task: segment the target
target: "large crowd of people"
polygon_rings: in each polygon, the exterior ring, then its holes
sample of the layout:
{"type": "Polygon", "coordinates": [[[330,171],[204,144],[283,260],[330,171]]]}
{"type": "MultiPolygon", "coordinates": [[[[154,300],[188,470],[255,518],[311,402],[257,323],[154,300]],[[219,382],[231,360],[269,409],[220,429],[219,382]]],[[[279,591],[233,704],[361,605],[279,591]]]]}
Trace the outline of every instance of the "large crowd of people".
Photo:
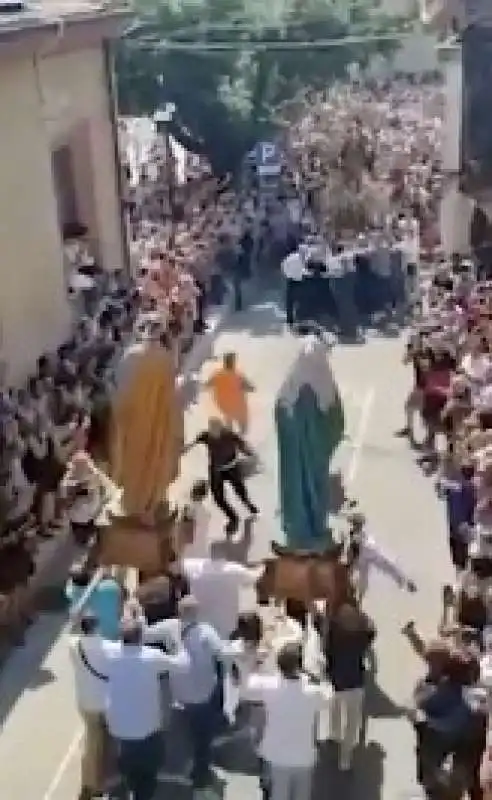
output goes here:
{"type": "MultiPolygon", "coordinates": [[[[196,485],[193,492],[194,543],[190,543],[162,577],[143,585],[134,600],[125,604],[124,591],[113,582],[113,635],[100,638],[108,624],[98,614],[96,598],[83,612],[72,649],[79,705],[86,727],[81,797],[94,797],[104,784],[106,762],[100,742],[106,740],[118,743],[118,767],[128,790],[139,800],[152,798],[163,757],[163,745],[177,719],[170,709],[177,708],[190,741],[192,769],[186,777],[197,790],[207,787],[212,779],[212,741],[246,707],[261,705],[264,711],[263,726],[252,735],[258,746],[260,784],[265,798],[303,800],[309,799],[317,753],[313,736],[321,711],[328,710],[330,733],[340,743],[339,768],[350,771],[362,724],[366,663],[377,629],[361,607],[372,567],[386,571],[399,587],[415,592],[416,586],[365,533],[363,516],[352,516],[347,557],[356,581],[356,604],[344,602],[329,616],[312,611],[314,645],[308,658],[305,642],[309,623],[306,605],[292,597],[274,624],[256,609],[240,614],[242,589],[254,585],[264,569],[225,561],[208,549],[204,508],[207,485],[196,485]],[[124,622],[117,642],[114,632],[120,611],[124,622]],[[163,711],[162,674],[168,675],[163,711]],[[231,686],[235,686],[236,701],[231,709],[231,686]],[[133,689],[132,704],[127,700],[130,681],[133,689]]],[[[364,268],[364,257],[376,251],[376,265],[366,262],[366,287],[376,285],[383,309],[414,300],[419,290],[420,239],[435,225],[439,170],[439,111],[422,114],[422,97],[439,106],[440,89],[434,85],[414,87],[398,83],[390,87],[336,86],[329,96],[310,98],[302,122],[292,128],[295,138],[285,142],[285,163],[280,178],[266,188],[258,177],[251,178],[259,220],[256,270],[277,269],[281,261],[287,287],[287,323],[300,320],[299,293],[291,284],[303,280],[313,264],[333,282],[364,268]],[[352,180],[352,197],[335,207],[325,202],[332,181],[352,180]],[[324,123],[332,129],[334,119],[340,127],[340,142],[335,147],[323,132],[324,123]],[[401,257],[394,268],[389,250],[398,243],[401,257]],[[356,202],[363,189],[368,195],[365,203],[356,202]],[[396,277],[400,279],[399,295],[395,293],[396,277]],[[339,151],[336,159],[327,147],[339,151]]],[[[222,503],[224,478],[211,455],[210,480],[213,496],[229,518],[229,535],[238,524],[222,503]],[[222,495],[216,489],[221,477],[222,495]]],[[[244,413],[223,412],[221,396],[215,400],[229,422],[245,432],[244,413]]],[[[196,441],[222,440],[219,421],[196,441]]],[[[347,301],[337,307],[339,328],[349,324],[347,301]]],[[[227,467],[237,460],[237,449],[228,449],[227,467]]],[[[234,436],[246,453],[251,451],[240,437],[234,436]]],[[[108,578],[95,590],[108,592],[108,578]]],[[[344,294],[329,286],[337,301],[344,294]]]]}
{"type": "Polygon", "coordinates": [[[54,352],[40,355],[35,369],[23,386],[9,386],[6,380],[2,381],[0,417],[1,459],[0,578],[2,642],[20,641],[34,611],[29,601],[31,580],[43,539],[56,537],[66,528],[67,515],[80,541],[82,528],[94,524],[107,495],[102,478],[81,459],[71,464],[74,452],[95,447],[114,388],[116,367],[123,353],[135,340],[144,339],[157,322],[179,370],[197,335],[206,330],[208,306],[220,304],[239,267],[244,274],[254,208],[244,202],[229,184],[217,184],[206,165],[189,160],[180,194],[176,186],[174,218],[162,200],[168,196],[170,179],[162,143],[157,136],[154,145],[136,167],[136,177],[125,162],[127,219],[130,238],[131,272],[106,270],[95,261],[84,225],[78,223],[66,227],[64,249],[67,292],[73,323],[70,338],[54,352]],[[74,474],[89,475],[90,498],[73,495],[74,474]]]}
{"type": "Polygon", "coordinates": [[[487,724],[490,686],[490,578],[491,574],[490,483],[490,297],[489,283],[476,279],[478,265],[455,258],[452,265],[443,263],[437,267],[409,342],[406,358],[414,371],[414,386],[406,401],[406,424],[400,432],[415,446],[415,414],[422,419],[424,434],[419,444],[418,461],[427,474],[436,475],[436,490],[446,509],[450,559],[456,571],[455,585],[443,587],[443,618],[439,626],[440,639],[426,645],[422,642],[414,624],[407,625],[405,631],[413,645],[426,659],[429,670],[424,682],[416,688],[416,724],[419,742],[419,776],[426,787],[443,778],[444,764],[448,765],[447,778],[456,792],[468,791],[470,798],[482,797],[483,790],[490,791],[490,764],[486,753],[480,776],[481,759],[488,740],[487,724]]]}
{"type": "MultiPolygon", "coordinates": [[[[2,461],[3,552],[12,547],[28,576],[33,564],[31,548],[17,533],[33,510],[40,535],[51,535],[57,512],[69,515],[74,537],[85,544],[106,491],[104,477],[85,454],[95,407],[107,397],[119,353],[157,314],[175,344],[176,367],[194,328],[205,323],[197,298],[220,288],[222,274],[230,274],[240,308],[242,280],[251,270],[254,249],[256,270],[280,269],[285,279],[287,324],[319,316],[313,297],[299,288],[309,277],[328,282],[332,316],[339,331],[359,334],[380,310],[394,321],[401,306],[412,329],[404,359],[414,370],[415,384],[405,402],[402,435],[418,452],[418,463],[436,482],[436,493],[447,511],[450,558],[456,570],[456,585],[443,587],[443,620],[436,620],[437,640],[425,643],[413,621],[402,630],[427,667],[407,712],[416,735],[416,778],[428,800],[477,800],[492,792],[492,772],[488,726],[491,687],[492,467],[492,425],[491,286],[486,279],[490,264],[476,261],[481,251],[444,257],[439,250],[440,148],[442,108],[441,87],[434,81],[417,84],[400,79],[387,83],[361,82],[336,86],[322,96],[305,95],[283,141],[284,163],[280,179],[267,190],[254,175],[248,196],[239,200],[228,186],[218,187],[203,166],[192,166],[199,189],[164,200],[160,169],[167,171],[168,156],[154,152],[155,171],[142,167],[137,184],[128,172],[128,200],[134,276],[89,271],[85,289],[73,289],[83,313],[71,340],[54,357],[43,356],[26,390],[3,390],[1,412],[5,455],[2,461]],[[421,269],[424,259],[431,282],[423,284],[421,269]],[[417,416],[424,431],[419,442],[417,416]]],[[[176,553],[165,574],[144,584],[133,594],[109,573],[88,594],[92,575],[78,565],[66,586],[75,624],[71,647],[78,706],[85,728],[80,799],[104,797],[109,764],[115,765],[132,800],[152,800],[177,713],[190,743],[191,770],[180,778],[201,791],[212,783],[213,740],[248,709],[250,738],[257,752],[260,787],[267,800],[309,800],[317,756],[316,733],[321,713],[328,712],[330,736],[339,743],[339,770],[350,771],[362,727],[366,667],[377,630],[363,608],[370,566],[385,570],[403,590],[419,589],[366,535],[363,514],[352,514],[345,555],[355,591],[323,612],[292,597],[281,610],[241,612],[242,589],[255,586],[265,567],[226,561],[208,546],[207,483],[198,480],[190,498],[191,537],[183,553],[176,553]],[[256,708],[262,707],[262,725],[256,725],[256,708]]],[[[237,449],[209,476],[214,498],[229,518],[231,536],[238,525],[220,493],[215,472],[236,467],[237,449]]],[[[227,422],[247,432],[247,407],[238,416],[226,409],[227,422]]],[[[196,442],[210,446],[218,420],[196,442]]],[[[227,435],[253,456],[246,442],[228,430],[227,435]]],[[[258,511],[244,490],[243,501],[253,515],[258,511]]],[[[219,372],[212,387],[220,400],[219,372]]]]}
{"type": "Polygon", "coordinates": [[[291,191],[300,180],[303,188],[301,205],[290,209],[298,221],[297,248],[290,248],[282,267],[286,282],[286,303],[289,322],[325,315],[344,335],[361,336],[376,313],[385,312],[396,324],[403,321],[402,314],[417,297],[422,255],[434,257],[439,245],[439,201],[442,182],[440,159],[442,102],[440,87],[434,82],[413,87],[406,81],[395,81],[386,86],[335,86],[327,93],[309,98],[311,110],[301,121],[290,125],[287,143],[291,165],[289,180],[291,191]]]}
{"type": "MultiPolygon", "coordinates": [[[[414,707],[408,711],[416,732],[416,777],[427,798],[482,798],[492,791],[490,748],[490,578],[492,574],[490,464],[492,414],[490,338],[491,302],[489,276],[488,224],[478,241],[471,230],[467,252],[444,255],[439,248],[438,216],[442,185],[440,161],[440,88],[434,84],[417,86],[396,82],[388,86],[338,88],[327,97],[315,99],[312,116],[305,116],[294,136],[301,170],[309,182],[304,205],[306,219],[300,246],[283,260],[288,321],[312,314],[312,305],[302,313],[302,295],[298,288],[314,269],[328,277],[340,328],[354,327],[370,298],[368,275],[383,307],[392,313],[402,299],[411,308],[411,331],[405,360],[414,370],[414,386],[405,403],[405,423],[397,435],[406,437],[418,451],[418,463],[427,474],[435,476],[436,492],[446,508],[450,559],[456,571],[456,584],[443,586],[443,613],[436,640],[426,644],[411,621],[402,630],[427,665],[427,674],[415,686],[414,707]],[[344,184],[350,188],[342,201],[323,202],[327,187],[341,191],[344,184]],[[339,136],[333,160],[333,140],[319,134],[326,114],[331,136],[339,136]],[[331,169],[323,181],[323,147],[331,169]],[[417,416],[424,430],[421,438],[414,433],[417,416]],[[397,262],[390,255],[398,247],[403,258],[397,262]],[[317,236],[315,256],[308,234],[317,236]],[[344,298],[337,286],[345,279],[344,298]],[[421,272],[425,262],[426,282],[421,272]]],[[[355,573],[366,538],[362,521],[357,517],[355,573]]],[[[484,216],[477,208],[475,223],[484,216]]]]}

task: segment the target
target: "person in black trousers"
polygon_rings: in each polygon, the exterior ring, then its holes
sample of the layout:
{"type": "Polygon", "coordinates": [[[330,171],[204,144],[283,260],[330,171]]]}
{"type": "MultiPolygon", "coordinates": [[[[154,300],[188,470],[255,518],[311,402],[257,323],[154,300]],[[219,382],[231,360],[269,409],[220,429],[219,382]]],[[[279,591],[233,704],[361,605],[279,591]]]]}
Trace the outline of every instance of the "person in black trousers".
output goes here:
{"type": "Polygon", "coordinates": [[[254,241],[253,236],[250,230],[246,229],[243,233],[239,241],[239,250],[237,254],[232,276],[233,280],[234,298],[234,305],[235,311],[239,311],[243,310],[244,304],[243,289],[244,283],[251,277],[251,265],[254,247],[254,241]]]}
{"type": "Polygon", "coordinates": [[[206,292],[206,287],[204,282],[196,278],[195,279],[195,284],[198,292],[196,300],[196,307],[197,313],[194,325],[194,333],[202,333],[206,330],[205,314],[206,292]]]}
{"type": "Polygon", "coordinates": [[[209,422],[208,430],[201,432],[190,445],[185,448],[186,452],[199,443],[207,446],[209,461],[209,479],[211,494],[217,506],[221,509],[228,519],[226,531],[229,536],[237,531],[239,523],[239,517],[228,501],[225,495],[225,484],[229,483],[248,510],[254,516],[258,515],[258,510],[249,497],[244,479],[241,461],[241,456],[253,457],[254,453],[242,438],[226,427],[219,419],[211,418],[209,422]]]}

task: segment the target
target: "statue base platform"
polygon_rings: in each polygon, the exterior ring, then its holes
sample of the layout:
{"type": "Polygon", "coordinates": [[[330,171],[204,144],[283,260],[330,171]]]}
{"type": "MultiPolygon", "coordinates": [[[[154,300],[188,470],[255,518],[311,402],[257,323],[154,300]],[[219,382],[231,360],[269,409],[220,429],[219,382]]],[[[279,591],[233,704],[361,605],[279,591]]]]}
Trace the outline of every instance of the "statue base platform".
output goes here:
{"type": "Polygon", "coordinates": [[[172,511],[164,507],[157,511],[153,522],[144,521],[141,517],[133,515],[110,515],[109,524],[100,529],[97,548],[96,561],[101,566],[112,566],[131,567],[137,569],[147,577],[162,575],[177,550],[178,514],[177,510],[172,511]]]}
{"type": "Polygon", "coordinates": [[[258,605],[268,604],[271,599],[278,601],[290,600],[309,605],[315,601],[325,600],[332,608],[348,601],[351,595],[350,572],[348,567],[341,559],[341,545],[332,545],[322,553],[309,550],[293,549],[271,542],[273,557],[265,560],[265,570],[256,584],[258,605]]]}

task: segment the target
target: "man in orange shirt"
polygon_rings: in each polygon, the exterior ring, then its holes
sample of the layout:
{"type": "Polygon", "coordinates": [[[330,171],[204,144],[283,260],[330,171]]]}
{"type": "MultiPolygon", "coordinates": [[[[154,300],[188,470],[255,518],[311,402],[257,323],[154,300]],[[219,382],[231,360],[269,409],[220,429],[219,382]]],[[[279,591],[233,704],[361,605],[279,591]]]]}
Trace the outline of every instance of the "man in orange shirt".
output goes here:
{"type": "Polygon", "coordinates": [[[231,352],[224,355],[222,367],[216,370],[207,382],[207,386],[211,391],[214,403],[221,414],[225,424],[233,429],[237,427],[241,435],[245,435],[248,428],[248,393],[254,391],[254,387],[237,369],[237,359],[236,354],[231,352]]]}

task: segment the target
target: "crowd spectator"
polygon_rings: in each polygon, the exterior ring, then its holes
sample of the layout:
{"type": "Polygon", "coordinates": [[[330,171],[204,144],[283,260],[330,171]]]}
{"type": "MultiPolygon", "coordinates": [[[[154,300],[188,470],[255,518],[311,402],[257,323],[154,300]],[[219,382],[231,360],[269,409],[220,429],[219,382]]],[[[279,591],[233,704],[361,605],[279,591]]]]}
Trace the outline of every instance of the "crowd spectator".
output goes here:
{"type": "MultiPolygon", "coordinates": [[[[158,325],[164,342],[172,350],[177,371],[196,336],[206,328],[206,304],[222,302],[229,275],[224,278],[219,267],[218,251],[228,251],[233,264],[251,256],[251,244],[247,234],[251,226],[251,209],[247,210],[229,183],[216,181],[205,163],[188,158],[183,185],[174,192],[175,209],[170,207],[170,171],[164,168],[159,137],[138,169],[135,181],[124,164],[126,201],[131,249],[132,272],[102,270],[92,252],[85,226],[73,223],[64,230],[64,263],[68,299],[72,313],[72,331],[69,339],[60,345],[58,352],[40,355],[34,372],[21,387],[10,387],[4,374],[0,397],[0,455],[2,461],[0,543],[2,558],[13,552],[12,536],[19,537],[14,549],[26,573],[19,577],[24,586],[35,567],[40,538],[52,538],[69,523],[76,543],[83,545],[90,541],[109,488],[104,476],[84,453],[89,450],[96,458],[104,457],[102,442],[120,357],[148,335],[150,327],[158,325]],[[27,545],[27,532],[34,533],[27,545]]],[[[13,571],[4,582],[0,575],[0,594],[11,597],[13,571]]]]}

